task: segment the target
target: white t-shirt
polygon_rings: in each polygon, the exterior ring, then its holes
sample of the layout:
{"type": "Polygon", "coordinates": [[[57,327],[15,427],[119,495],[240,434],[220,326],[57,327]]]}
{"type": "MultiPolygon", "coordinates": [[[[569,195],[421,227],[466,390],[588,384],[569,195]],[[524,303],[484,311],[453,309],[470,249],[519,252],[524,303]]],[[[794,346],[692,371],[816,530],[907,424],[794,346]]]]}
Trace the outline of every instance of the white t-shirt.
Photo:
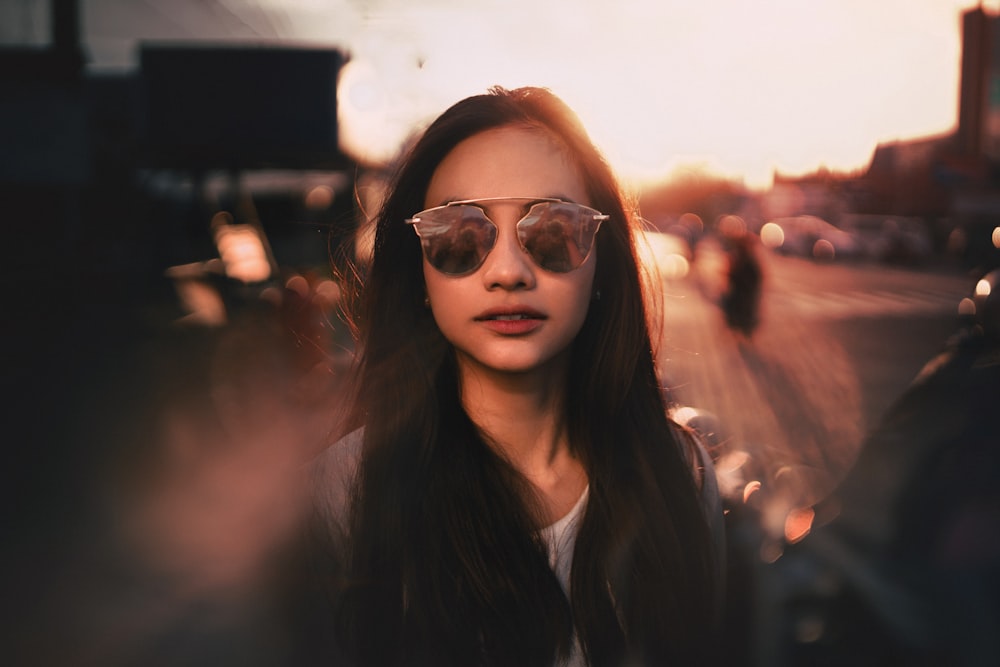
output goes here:
{"type": "Polygon", "coordinates": [[[573,554],[580,521],[583,515],[589,493],[589,486],[584,489],[580,497],[568,513],[554,523],[542,529],[541,534],[548,548],[550,566],[556,574],[565,593],[569,595],[569,580],[573,554]]]}
{"type": "MultiPolygon", "coordinates": [[[[561,585],[565,594],[569,597],[570,591],[570,575],[576,539],[579,529],[579,523],[582,518],[589,494],[589,486],[587,486],[571,510],[563,517],[552,524],[542,529],[541,534],[547,546],[549,555],[549,562],[561,585]]],[[[560,667],[583,667],[584,663],[582,651],[575,636],[570,656],[560,667]]]]}

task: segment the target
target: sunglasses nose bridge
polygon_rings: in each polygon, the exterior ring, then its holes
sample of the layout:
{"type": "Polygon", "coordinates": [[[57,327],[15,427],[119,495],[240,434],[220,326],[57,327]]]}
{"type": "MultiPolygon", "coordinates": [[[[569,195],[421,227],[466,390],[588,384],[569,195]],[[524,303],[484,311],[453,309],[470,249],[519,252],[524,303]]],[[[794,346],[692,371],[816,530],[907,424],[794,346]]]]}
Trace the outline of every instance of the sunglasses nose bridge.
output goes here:
{"type": "Polygon", "coordinates": [[[534,282],[535,265],[527,250],[519,237],[517,226],[522,218],[523,212],[513,211],[500,213],[489,217],[498,231],[492,247],[486,256],[482,268],[484,281],[491,285],[507,287],[529,285],[534,282]]]}
{"type": "Polygon", "coordinates": [[[502,244],[512,241],[515,245],[519,245],[518,236],[518,226],[521,220],[526,217],[524,212],[512,207],[502,206],[488,212],[482,210],[480,214],[484,221],[493,227],[492,245],[485,249],[487,254],[492,252],[502,244]]]}

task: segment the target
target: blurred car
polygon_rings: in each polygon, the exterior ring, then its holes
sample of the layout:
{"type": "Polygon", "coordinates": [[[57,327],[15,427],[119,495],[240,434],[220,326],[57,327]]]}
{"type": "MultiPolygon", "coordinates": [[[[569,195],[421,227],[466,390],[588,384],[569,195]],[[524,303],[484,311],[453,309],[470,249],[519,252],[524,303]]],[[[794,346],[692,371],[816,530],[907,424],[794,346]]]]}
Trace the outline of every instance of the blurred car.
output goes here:
{"type": "Polygon", "coordinates": [[[860,244],[864,257],[879,262],[916,263],[927,260],[933,252],[933,242],[930,229],[922,219],[913,217],[891,216],[868,214],[847,214],[841,218],[841,228],[852,234],[860,244]]]}
{"type": "Polygon", "coordinates": [[[857,258],[861,253],[861,246],[853,235],[816,216],[810,215],[801,215],[774,219],[764,224],[759,231],[762,244],[776,252],[787,255],[823,260],[840,260],[857,258]]]}

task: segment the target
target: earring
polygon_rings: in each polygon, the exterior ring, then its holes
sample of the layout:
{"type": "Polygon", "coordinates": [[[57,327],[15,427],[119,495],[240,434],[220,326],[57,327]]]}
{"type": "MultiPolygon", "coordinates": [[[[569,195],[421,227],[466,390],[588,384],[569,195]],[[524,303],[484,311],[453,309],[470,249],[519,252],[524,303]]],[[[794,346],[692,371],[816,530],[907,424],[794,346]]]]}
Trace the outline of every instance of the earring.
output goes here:
{"type": "Polygon", "coordinates": [[[429,296],[425,296],[424,303],[425,307],[429,308],[430,306],[430,301],[429,296]]]}
{"type": "Polygon", "coordinates": [[[601,294],[600,290],[596,290],[594,293],[593,297],[593,301],[600,301],[601,299],[601,294]]]}

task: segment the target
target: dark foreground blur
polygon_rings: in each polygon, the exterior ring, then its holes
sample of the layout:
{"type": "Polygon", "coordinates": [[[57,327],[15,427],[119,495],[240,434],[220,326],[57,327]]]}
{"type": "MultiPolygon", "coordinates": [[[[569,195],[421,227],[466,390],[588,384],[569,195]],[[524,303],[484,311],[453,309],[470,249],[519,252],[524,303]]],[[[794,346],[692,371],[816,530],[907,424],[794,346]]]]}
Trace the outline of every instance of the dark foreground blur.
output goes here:
{"type": "Polygon", "coordinates": [[[288,598],[292,589],[289,548],[300,525],[305,490],[298,474],[303,463],[327,442],[336,422],[343,374],[332,323],[336,318],[323,282],[295,276],[249,286],[220,279],[215,297],[226,301],[224,322],[193,322],[165,283],[163,296],[134,304],[87,272],[55,270],[24,275],[15,286],[15,307],[8,310],[13,336],[6,340],[7,425],[5,474],[3,588],[4,661],[8,664],[137,665],[312,664],[292,636],[309,621],[288,598]]]}
{"type": "Polygon", "coordinates": [[[1000,473],[1000,421],[997,414],[1000,380],[1000,270],[994,270],[977,284],[974,315],[969,315],[939,355],[930,360],[911,385],[896,399],[862,441],[856,460],[833,490],[814,505],[787,513],[784,538],[777,549],[767,530],[766,509],[752,493],[730,499],[730,599],[728,635],[731,665],[993,665],[1000,661],[1000,473]]]}
{"type": "Polygon", "coordinates": [[[876,429],[866,439],[854,467],[836,491],[815,509],[817,515],[830,519],[789,550],[761,582],[760,601],[772,620],[771,647],[762,647],[771,664],[984,665],[1000,662],[1000,484],[1000,421],[996,413],[1000,393],[1000,333],[995,323],[986,329],[976,326],[958,337],[942,355],[932,361],[910,389],[895,402],[876,429]]]}

